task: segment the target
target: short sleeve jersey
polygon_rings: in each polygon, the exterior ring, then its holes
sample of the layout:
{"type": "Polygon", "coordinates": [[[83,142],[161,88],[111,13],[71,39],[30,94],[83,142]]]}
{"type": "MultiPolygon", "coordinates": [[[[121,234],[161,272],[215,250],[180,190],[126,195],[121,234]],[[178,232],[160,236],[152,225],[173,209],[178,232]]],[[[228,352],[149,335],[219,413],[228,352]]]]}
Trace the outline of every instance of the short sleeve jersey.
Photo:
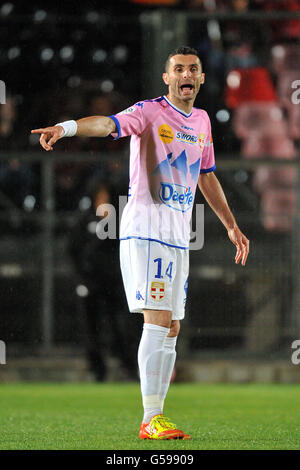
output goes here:
{"type": "Polygon", "coordinates": [[[111,135],[117,138],[131,135],[130,148],[130,178],[128,200],[122,215],[120,230],[120,239],[137,238],[152,240],[172,246],[184,249],[189,248],[190,234],[190,221],[199,174],[216,170],[215,161],[209,116],[205,110],[193,108],[190,114],[185,113],[173,105],[167,97],[163,96],[152,100],[144,100],[115,115],[110,116],[116,124],[117,132],[111,135]]]}

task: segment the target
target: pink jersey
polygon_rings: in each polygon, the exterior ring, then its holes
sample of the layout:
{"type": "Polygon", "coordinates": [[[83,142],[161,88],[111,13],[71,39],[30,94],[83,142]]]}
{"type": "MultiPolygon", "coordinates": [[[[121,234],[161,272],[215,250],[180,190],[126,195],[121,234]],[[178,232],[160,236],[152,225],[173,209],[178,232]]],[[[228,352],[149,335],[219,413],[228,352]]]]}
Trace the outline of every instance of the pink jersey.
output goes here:
{"type": "Polygon", "coordinates": [[[215,171],[215,162],[211,131],[210,119],[206,111],[194,107],[189,115],[177,108],[164,96],[155,99],[142,101],[111,117],[115,122],[118,132],[111,135],[116,138],[131,135],[130,150],[130,177],[128,202],[123,212],[120,230],[120,239],[137,238],[153,240],[169,245],[185,249],[189,248],[190,232],[190,222],[199,173],[215,171]]]}

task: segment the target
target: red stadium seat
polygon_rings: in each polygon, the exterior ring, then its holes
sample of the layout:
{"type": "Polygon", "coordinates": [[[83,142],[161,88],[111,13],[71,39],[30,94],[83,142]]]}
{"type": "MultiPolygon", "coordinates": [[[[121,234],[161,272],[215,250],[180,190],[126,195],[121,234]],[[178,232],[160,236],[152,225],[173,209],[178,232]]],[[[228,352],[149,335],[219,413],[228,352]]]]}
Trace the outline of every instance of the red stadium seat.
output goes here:
{"type": "Polygon", "coordinates": [[[287,122],[284,116],[279,103],[275,88],[268,71],[262,67],[255,67],[247,69],[237,69],[233,70],[228,74],[225,92],[225,97],[227,105],[234,110],[233,127],[237,137],[242,140],[242,154],[249,158],[256,158],[265,155],[269,155],[276,158],[293,158],[296,154],[295,146],[289,135],[287,122]]]}
{"type": "Polygon", "coordinates": [[[261,202],[262,218],[262,222],[265,229],[271,232],[284,233],[291,231],[293,227],[296,210],[296,193],[288,189],[284,189],[276,188],[277,189],[265,191],[262,195],[261,202]]]}
{"type": "Polygon", "coordinates": [[[278,74],[278,79],[277,86],[278,96],[283,108],[286,110],[288,123],[288,134],[292,139],[297,140],[300,138],[300,106],[292,102],[292,95],[295,90],[292,86],[293,82],[299,79],[299,71],[295,70],[283,70],[278,74]]]}
{"type": "MultiPolygon", "coordinates": [[[[296,117],[287,102],[291,99],[289,87],[292,74],[279,74],[280,96],[278,97],[272,81],[267,70],[262,68],[254,68],[243,70],[232,70],[227,77],[227,86],[225,94],[227,105],[234,110],[233,121],[233,128],[236,135],[242,141],[241,154],[247,158],[257,158],[266,157],[290,160],[296,158],[296,149],[292,137],[296,136],[295,125],[299,129],[296,117]],[[290,112],[288,122],[283,112],[285,106],[290,112]]],[[[297,175],[296,169],[292,167],[283,167],[274,169],[269,167],[260,167],[253,173],[253,187],[261,195],[261,213],[262,223],[265,229],[272,232],[282,233],[289,232],[293,226],[296,207],[296,194],[295,190],[297,175]]]]}
{"type": "Polygon", "coordinates": [[[242,140],[242,155],[249,158],[259,158],[263,156],[270,156],[274,158],[294,158],[296,154],[296,150],[293,142],[288,135],[288,128],[286,120],[280,107],[274,102],[264,103],[260,102],[244,103],[237,107],[234,114],[233,123],[233,128],[237,137],[242,140]]]}
{"type": "Polygon", "coordinates": [[[297,170],[293,167],[283,167],[278,169],[274,169],[264,166],[260,166],[255,172],[253,176],[253,186],[256,191],[261,194],[265,192],[270,190],[274,190],[278,188],[285,189],[292,189],[292,190],[296,187],[297,179],[297,170]]]}
{"type": "Polygon", "coordinates": [[[269,73],[264,67],[254,67],[252,68],[231,70],[227,77],[227,85],[225,91],[225,100],[228,107],[234,109],[245,103],[254,102],[276,102],[277,100],[276,92],[269,73]]]}

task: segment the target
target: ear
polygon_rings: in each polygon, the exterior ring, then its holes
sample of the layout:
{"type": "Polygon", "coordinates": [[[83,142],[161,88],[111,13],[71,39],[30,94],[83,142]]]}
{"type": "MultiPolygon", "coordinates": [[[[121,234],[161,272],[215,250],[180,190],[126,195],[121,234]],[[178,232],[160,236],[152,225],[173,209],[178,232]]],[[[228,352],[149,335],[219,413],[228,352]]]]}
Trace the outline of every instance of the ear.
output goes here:
{"type": "Polygon", "coordinates": [[[205,73],[202,73],[202,75],[200,83],[203,84],[205,81],[205,73]]]}
{"type": "Polygon", "coordinates": [[[165,84],[168,85],[169,85],[169,77],[168,73],[164,72],[166,73],[163,73],[162,77],[165,84]]]}

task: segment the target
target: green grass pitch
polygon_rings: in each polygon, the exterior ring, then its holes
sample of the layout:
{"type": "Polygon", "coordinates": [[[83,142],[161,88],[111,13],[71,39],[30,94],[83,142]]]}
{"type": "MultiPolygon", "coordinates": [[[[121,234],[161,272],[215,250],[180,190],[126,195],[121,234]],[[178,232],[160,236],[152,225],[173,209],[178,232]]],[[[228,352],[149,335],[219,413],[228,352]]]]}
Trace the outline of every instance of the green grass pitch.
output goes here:
{"type": "Polygon", "coordinates": [[[255,449],[300,449],[300,402],[299,397],[300,387],[296,385],[272,385],[252,384],[248,385],[198,384],[171,384],[165,406],[165,414],[182,429],[192,435],[192,441],[139,441],[138,434],[142,413],[139,384],[110,383],[72,384],[20,384],[0,384],[1,403],[0,408],[0,449],[53,449],[148,450],[255,449]]]}

